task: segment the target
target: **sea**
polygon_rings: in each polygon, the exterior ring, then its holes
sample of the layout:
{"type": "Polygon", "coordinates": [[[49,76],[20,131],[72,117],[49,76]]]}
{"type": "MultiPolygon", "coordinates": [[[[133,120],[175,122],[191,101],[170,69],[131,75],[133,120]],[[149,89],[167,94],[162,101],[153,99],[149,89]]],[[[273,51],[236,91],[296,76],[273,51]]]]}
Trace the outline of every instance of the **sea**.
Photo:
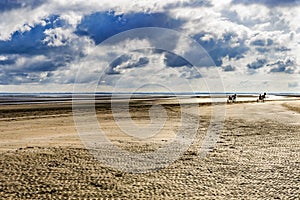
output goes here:
{"type": "MultiPolygon", "coordinates": [[[[205,92],[187,93],[166,93],[160,92],[128,93],[118,93],[99,92],[95,93],[0,93],[0,105],[11,105],[34,104],[45,104],[52,103],[50,104],[61,103],[70,103],[85,100],[89,100],[93,99],[97,103],[105,103],[113,101],[127,101],[128,99],[133,100],[141,100],[145,101],[150,100],[162,100],[179,99],[181,103],[201,103],[222,102],[226,102],[229,95],[237,94],[236,102],[255,102],[260,94],[258,93],[233,93],[229,92],[223,93],[209,93],[205,92]]],[[[300,99],[300,93],[267,93],[266,101],[271,100],[287,100],[300,99]]]]}

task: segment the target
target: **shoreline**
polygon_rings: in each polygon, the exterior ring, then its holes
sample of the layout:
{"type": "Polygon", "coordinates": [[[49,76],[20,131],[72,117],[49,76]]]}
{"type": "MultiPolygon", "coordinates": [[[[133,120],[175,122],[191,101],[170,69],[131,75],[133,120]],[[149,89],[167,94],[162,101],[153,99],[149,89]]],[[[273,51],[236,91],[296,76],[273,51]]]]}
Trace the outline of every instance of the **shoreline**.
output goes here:
{"type": "MultiPolygon", "coordinates": [[[[226,102],[228,96],[233,94],[231,93],[219,93],[205,94],[207,93],[199,94],[171,94],[167,95],[163,93],[159,95],[160,94],[125,94],[127,93],[121,94],[118,93],[114,94],[100,94],[102,95],[96,94],[49,94],[49,96],[45,95],[37,94],[18,94],[14,94],[0,95],[0,103],[1,107],[8,105],[31,105],[58,104],[70,104],[86,100],[87,101],[94,101],[99,104],[104,103],[116,102],[137,101],[161,101],[178,100],[184,102],[203,103],[216,102],[221,103],[226,102]]],[[[295,100],[300,99],[300,94],[280,94],[268,94],[266,100],[295,100]]],[[[242,101],[240,102],[254,101],[258,98],[258,94],[250,93],[237,93],[237,102],[242,101]]]]}

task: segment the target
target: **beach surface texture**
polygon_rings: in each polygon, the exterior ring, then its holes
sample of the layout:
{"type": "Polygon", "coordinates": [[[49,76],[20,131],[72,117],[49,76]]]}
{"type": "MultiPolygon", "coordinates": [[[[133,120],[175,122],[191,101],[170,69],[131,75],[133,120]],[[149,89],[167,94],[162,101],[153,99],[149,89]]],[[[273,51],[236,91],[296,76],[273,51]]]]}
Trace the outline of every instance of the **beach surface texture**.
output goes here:
{"type": "MultiPolygon", "coordinates": [[[[109,166],[95,158],[92,153],[88,150],[77,132],[71,105],[67,103],[15,105],[2,105],[0,111],[0,199],[103,199],[112,198],[129,199],[138,198],[163,199],[300,199],[300,101],[294,99],[290,101],[282,100],[261,102],[231,103],[215,106],[225,106],[225,119],[220,128],[217,141],[204,158],[200,156],[199,150],[206,135],[212,119],[212,106],[208,104],[196,104],[199,112],[192,109],[187,109],[191,118],[198,118],[199,122],[195,137],[186,151],[182,152],[176,160],[162,168],[143,173],[130,172],[109,166]]],[[[97,105],[95,111],[98,122],[110,142],[122,150],[137,154],[145,152],[153,152],[167,144],[176,136],[176,129],[180,126],[181,106],[167,100],[155,103],[161,105],[167,116],[165,124],[157,134],[142,140],[127,135],[120,128],[113,115],[109,104],[97,105]]],[[[149,114],[150,104],[135,102],[129,105],[129,112],[132,120],[141,127],[146,126],[151,120],[149,114]]],[[[166,151],[162,156],[167,160],[169,155],[166,151]]],[[[126,122],[127,118],[121,115],[120,119],[126,122]]],[[[106,155],[115,155],[107,149],[106,155]]],[[[118,158],[112,156],[113,162],[118,162],[118,158]]]]}

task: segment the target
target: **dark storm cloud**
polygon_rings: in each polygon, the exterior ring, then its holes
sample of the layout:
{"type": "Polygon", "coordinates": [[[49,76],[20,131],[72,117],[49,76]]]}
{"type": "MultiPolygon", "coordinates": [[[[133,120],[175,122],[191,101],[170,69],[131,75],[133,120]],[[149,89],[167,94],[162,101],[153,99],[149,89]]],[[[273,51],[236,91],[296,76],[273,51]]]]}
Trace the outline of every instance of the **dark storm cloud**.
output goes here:
{"type": "Polygon", "coordinates": [[[17,83],[13,81],[15,81],[19,82],[21,80],[23,82],[29,78],[27,77],[31,77],[30,80],[32,80],[32,77],[37,77],[43,72],[52,72],[56,70],[61,66],[61,59],[57,60],[56,58],[48,58],[44,56],[25,56],[21,57],[16,55],[14,55],[15,59],[13,60],[9,60],[12,62],[6,65],[0,65],[2,76],[7,78],[7,80],[2,80],[2,82],[11,83],[11,84],[15,84],[17,83]],[[21,59],[22,61],[17,62],[18,59],[21,59]]]}
{"type": "MultiPolygon", "coordinates": [[[[119,68],[124,69],[139,68],[144,66],[148,64],[149,62],[149,58],[144,56],[137,58],[139,59],[134,59],[132,55],[122,55],[116,59],[110,64],[109,69],[106,73],[112,75],[116,74],[120,74],[119,68]]],[[[170,52],[164,50],[156,49],[152,49],[151,52],[152,55],[157,54],[164,54],[164,61],[163,59],[164,64],[168,67],[192,67],[192,66],[188,61],[183,58],[182,57],[170,52]]],[[[146,53],[142,50],[139,50],[135,52],[144,53],[146,53]]],[[[150,49],[146,50],[149,51],[149,50],[150,49]]]]}
{"type": "Polygon", "coordinates": [[[286,51],[291,51],[291,49],[283,46],[279,46],[281,47],[275,47],[275,51],[285,52],[286,51]]]}
{"type": "Polygon", "coordinates": [[[191,65],[186,59],[182,58],[182,57],[170,52],[165,52],[165,57],[164,62],[166,66],[171,67],[181,67],[183,66],[192,67],[192,63],[191,65]]]}
{"type": "Polygon", "coordinates": [[[295,65],[296,65],[295,61],[290,59],[285,59],[287,60],[278,60],[277,62],[266,65],[271,67],[270,72],[283,72],[288,74],[292,74],[295,73],[296,69],[295,65]]]}
{"type": "Polygon", "coordinates": [[[175,3],[170,3],[165,6],[164,5],[164,9],[168,10],[169,9],[176,8],[191,7],[189,8],[202,7],[211,7],[212,5],[211,1],[207,0],[191,0],[189,1],[184,1],[186,2],[179,1],[175,3]]]}
{"type": "Polygon", "coordinates": [[[59,62],[55,61],[55,59],[45,58],[41,59],[37,59],[37,57],[35,56],[26,56],[28,57],[23,57],[20,59],[24,60],[20,63],[14,63],[11,65],[0,65],[0,69],[1,84],[6,85],[12,84],[15,85],[26,83],[44,83],[48,81],[51,76],[52,76],[54,71],[55,71],[60,67],[59,62]]]}
{"type": "MultiPolygon", "coordinates": [[[[164,64],[168,67],[181,67],[185,66],[188,67],[192,67],[192,64],[188,61],[182,57],[177,55],[175,53],[160,49],[151,49],[151,54],[160,54],[160,55],[164,54],[164,61],[163,59],[164,64]]],[[[136,52],[145,53],[145,51],[143,50],[139,50],[136,52]]],[[[148,50],[149,52],[149,49],[148,50]]]]}
{"type": "Polygon", "coordinates": [[[223,72],[224,71],[226,72],[235,71],[235,67],[234,67],[231,65],[227,65],[223,68],[223,72]]]}
{"type": "Polygon", "coordinates": [[[164,64],[168,67],[192,67],[193,65],[188,61],[184,58],[172,52],[171,52],[164,50],[158,49],[154,49],[152,52],[152,53],[157,54],[164,54],[164,64]]]}
{"type": "Polygon", "coordinates": [[[255,48],[255,50],[261,53],[266,53],[270,51],[270,48],[262,47],[259,47],[255,48]]]}
{"type": "Polygon", "coordinates": [[[23,8],[35,8],[47,2],[46,0],[1,0],[0,3],[0,12],[10,11],[11,10],[23,8]]]}
{"type": "Polygon", "coordinates": [[[229,59],[236,58],[234,59],[239,59],[244,57],[244,55],[249,49],[250,48],[245,45],[245,41],[238,39],[238,45],[233,46],[232,48],[231,41],[237,37],[236,33],[230,32],[223,34],[223,36],[221,39],[217,39],[217,40],[212,38],[209,40],[202,40],[206,33],[200,33],[192,37],[209,53],[209,54],[213,60],[217,67],[218,66],[222,66],[222,58],[228,56],[229,59]]]}
{"type": "Polygon", "coordinates": [[[284,6],[295,6],[299,5],[299,0],[233,0],[232,3],[233,4],[243,4],[247,5],[254,4],[261,4],[265,5],[269,7],[284,6]]]}
{"type": "MultiPolygon", "coordinates": [[[[186,60],[180,56],[177,55],[171,52],[159,49],[149,49],[145,50],[136,50],[135,52],[140,54],[140,58],[132,55],[123,55],[114,60],[109,66],[109,68],[106,72],[106,74],[111,75],[116,75],[121,74],[121,73],[123,69],[127,69],[140,68],[146,66],[150,62],[149,58],[154,55],[164,55],[163,61],[166,67],[179,68],[183,67],[187,69],[191,69],[193,66],[186,60]]],[[[189,77],[194,77],[194,78],[198,75],[192,75],[190,71],[192,70],[188,70],[190,74],[189,73],[189,77]]]]}
{"type": "Polygon", "coordinates": [[[247,64],[247,68],[252,69],[258,69],[263,67],[267,62],[267,60],[265,59],[255,59],[257,60],[249,64],[247,64]]]}
{"type": "Polygon", "coordinates": [[[251,45],[260,46],[265,46],[265,41],[260,39],[261,40],[256,40],[252,42],[251,41],[251,45]]]}
{"type": "Polygon", "coordinates": [[[184,21],[176,19],[170,18],[167,14],[163,13],[153,13],[149,14],[145,13],[132,13],[117,15],[113,12],[97,12],[90,15],[85,16],[77,27],[76,34],[80,36],[87,36],[94,40],[97,45],[106,39],[114,35],[124,31],[136,28],[147,27],[158,27],[176,29],[180,28],[184,21]]]}
{"type": "Polygon", "coordinates": [[[133,56],[131,55],[123,55],[119,57],[110,64],[109,68],[106,73],[109,75],[112,75],[121,74],[120,70],[124,69],[139,68],[144,66],[148,64],[149,63],[149,59],[146,57],[139,57],[138,60],[132,60],[133,56]]]}

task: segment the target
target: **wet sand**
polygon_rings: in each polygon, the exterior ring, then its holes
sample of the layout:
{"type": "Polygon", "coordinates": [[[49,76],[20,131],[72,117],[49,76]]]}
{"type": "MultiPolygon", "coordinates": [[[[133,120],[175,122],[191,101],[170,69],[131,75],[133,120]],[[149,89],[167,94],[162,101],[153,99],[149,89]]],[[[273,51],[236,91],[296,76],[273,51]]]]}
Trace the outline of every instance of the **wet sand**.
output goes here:
{"type": "MultiPolygon", "coordinates": [[[[88,199],[115,198],[129,199],[136,198],[145,198],[160,199],[165,198],[184,199],[299,199],[300,187],[300,115],[299,111],[300,101],[276,101],[261,103],[243,103],[226,105],[226,119],[218,141],[213,150],[204,158],[199,158],[199,149],[206,134],[211,118],[212,106],[199,104],[200,117],[199,127],[194,142],[184,154],[172,164],[165,168],[147,173],[138,174],[125,172],[109,167],[98,161],[85,149],[76,131],[71,108],[69,104],[50,105],[28,105],[2,106],[0,110],[1,117],[0,122],[0,199],[71,199],[84,198],[88,199]]],[[[97,107],[97,118],[111,141],[116,145],[128,151],[139,153],[140,152],[154,151],[162,146],[174,137],[174,128],[179,124],[180,107],[172,103],[164,105],[167,112],[168,120],[160,134],[143,143],[128,136],[118,129],[108,105],[102,104],[97,107]]],[[[130,106],[131,115],[136,124],[149,124],[148,105],[136,103],[130,106]]],[[[190,114],[196,114],[191,109],[190,114]]]]}

